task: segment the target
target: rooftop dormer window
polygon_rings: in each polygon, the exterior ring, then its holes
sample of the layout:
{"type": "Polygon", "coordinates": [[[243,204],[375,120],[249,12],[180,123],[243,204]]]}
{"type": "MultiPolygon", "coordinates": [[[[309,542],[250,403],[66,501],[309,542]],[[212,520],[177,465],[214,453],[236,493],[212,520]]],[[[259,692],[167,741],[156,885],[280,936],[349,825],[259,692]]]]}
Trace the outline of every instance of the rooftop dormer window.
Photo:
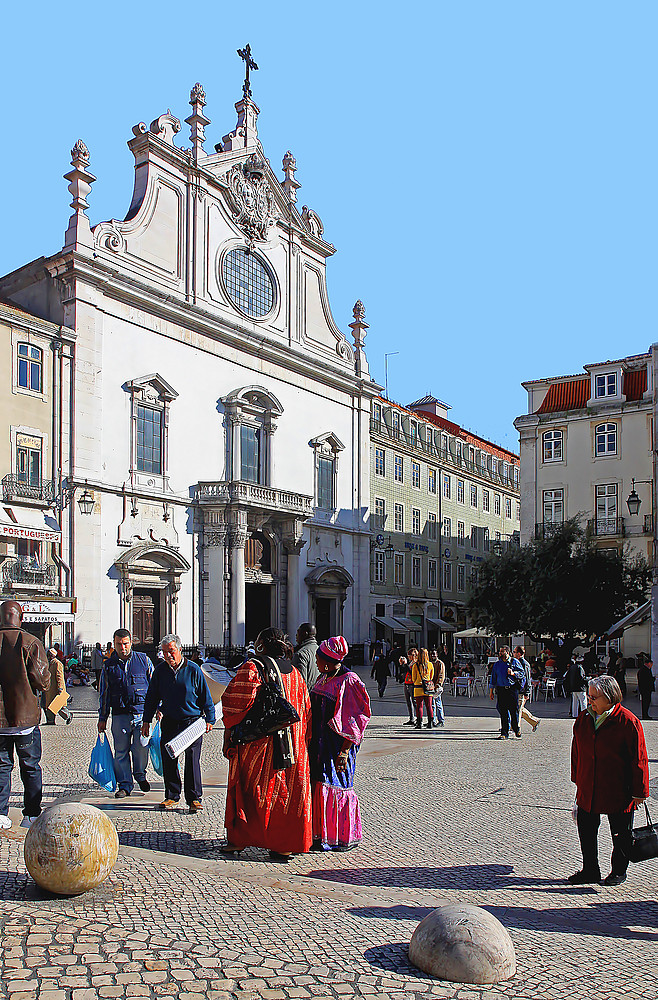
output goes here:
{"type": "Polygon", "coordinates": [[[617,383],[618,376],[616,372],[612,373],[599,374],[595,378],[595,399],[601,399],[616,396],[618,392],[617,383]]]}

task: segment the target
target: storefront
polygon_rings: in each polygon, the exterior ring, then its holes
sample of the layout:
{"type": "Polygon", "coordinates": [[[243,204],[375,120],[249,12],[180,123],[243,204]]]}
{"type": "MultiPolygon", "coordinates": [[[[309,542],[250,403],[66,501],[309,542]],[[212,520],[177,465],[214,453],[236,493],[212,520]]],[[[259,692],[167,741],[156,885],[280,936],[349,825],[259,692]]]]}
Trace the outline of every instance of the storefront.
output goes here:
{"type": "Polygon", "coordinates": [[[40,639],[47,648],[58,642],[64,647],[65,641],[65,626],[74,624],[75,617],[75,599],[33,600],[17,599],[23,611],[23,628],[40,639]]]}

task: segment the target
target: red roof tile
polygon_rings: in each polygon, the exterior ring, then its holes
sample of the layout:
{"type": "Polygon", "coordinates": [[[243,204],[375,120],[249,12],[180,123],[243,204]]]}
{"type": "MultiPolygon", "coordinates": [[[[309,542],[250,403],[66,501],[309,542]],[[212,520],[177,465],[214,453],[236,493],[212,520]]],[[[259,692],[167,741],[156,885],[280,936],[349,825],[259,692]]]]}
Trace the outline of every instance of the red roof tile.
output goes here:
{"type": "Polygon", "coordinates": [[[546,396],[536,412],[540,414],[584,408],[590,395],[591,382],[589,377],[560,382],[554,383],[550,386],[546,396]]]}
{"type": "Polygon", "coordinates": [[[623,387],[624,394],[629,401],[642,399],[643,395],[647,388],[647,369],[645,367],[640,369],[636,369],[629,371],[624,374],[623,387]]]}

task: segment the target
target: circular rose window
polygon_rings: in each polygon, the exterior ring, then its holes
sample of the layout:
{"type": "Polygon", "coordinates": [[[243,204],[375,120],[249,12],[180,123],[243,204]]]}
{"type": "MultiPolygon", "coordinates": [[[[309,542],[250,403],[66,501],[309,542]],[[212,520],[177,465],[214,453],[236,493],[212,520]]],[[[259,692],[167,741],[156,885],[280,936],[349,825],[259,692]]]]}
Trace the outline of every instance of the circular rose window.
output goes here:
{"type": "Polygon", "coordinates": [[[257,319],[267,316],[271,311],[275,303],[275,288],[274,281],[269,270],[260,258],[245,248],[235,248],[225,254],[222,263],[222,278],[227,294],[235,306],[247,316],[257,319]]]}

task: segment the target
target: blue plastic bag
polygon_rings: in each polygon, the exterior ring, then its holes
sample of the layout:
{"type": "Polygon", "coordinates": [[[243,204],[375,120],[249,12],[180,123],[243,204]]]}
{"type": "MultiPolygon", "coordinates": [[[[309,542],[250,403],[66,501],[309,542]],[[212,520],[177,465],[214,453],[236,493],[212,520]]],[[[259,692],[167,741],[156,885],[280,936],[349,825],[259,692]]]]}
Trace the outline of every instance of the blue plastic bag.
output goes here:
{"type": "Polygon", "coordinates": [[[88,773],[90,777],[104,789],[111,792],[115,791],[117,786],[113,756],[106,735],[103,733],[98,735],[96,743],[92,751],[88,773]]]}
{"type": "Polygon", "coordinates": [[[163,772],[160,735],[160,724],[158,720],[154,727],[149,743],[149,752],[150,760],[154,770],[159,776],[163,776],[163,772]]]}

